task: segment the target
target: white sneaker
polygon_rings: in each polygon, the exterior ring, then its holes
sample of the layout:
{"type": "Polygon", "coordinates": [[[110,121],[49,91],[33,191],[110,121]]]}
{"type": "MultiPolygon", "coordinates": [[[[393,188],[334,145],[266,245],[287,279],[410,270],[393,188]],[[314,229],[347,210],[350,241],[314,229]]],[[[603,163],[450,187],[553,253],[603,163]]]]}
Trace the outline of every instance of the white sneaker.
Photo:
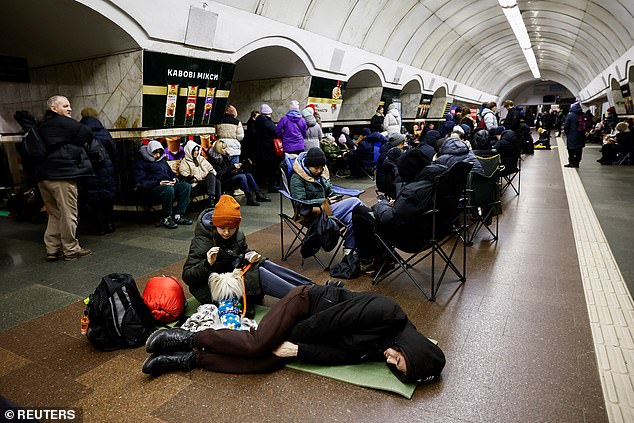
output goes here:
{"type": "Polygon", "coordinates": [[[240,189],[236,189],[235,191],[234,189],[233,195],[234,197],[237,196],[245,195],[244,191],[243,191],[240,189]]]}

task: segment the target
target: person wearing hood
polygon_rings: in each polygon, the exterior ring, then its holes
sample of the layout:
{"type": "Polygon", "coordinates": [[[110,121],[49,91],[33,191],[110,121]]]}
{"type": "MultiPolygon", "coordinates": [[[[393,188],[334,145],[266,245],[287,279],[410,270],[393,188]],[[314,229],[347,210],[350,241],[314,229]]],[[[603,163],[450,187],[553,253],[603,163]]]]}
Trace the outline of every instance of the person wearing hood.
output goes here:
{"type": "Polygon", "coordinates": [[[148,191],[153,196],[161,199],[163,213],[165,217],[161,220],[160,224],[169,229],[174,229],[181,225],[191,225],[192,221],[184,216],[190,203],[191,185],[186,182],[179,181],[167,162],[164,148],[161,143],[152,139],[147,145],[141,145],[139,152],[140,157],[135,161],[134,168],[136,186],[140,189],[148,191]],[[173,206],[175,198],[177,202],[176,210],[173,206]]]}
{"type": "Polygon", "coordinates": [[[146,343],[146,351],[152,355],[142,365],[143,373],[156,376],[172,371],[190,371],[194,368],[203,368],[210,371],[226,373],[261,373],[275,371],[291,360],[322,365],[342,365],[376,361],[384,362],[400,381],[412,383],[429,382],[438,378],[446,362],[444,354],[438,346],[418,331],[401,308],[393,299],[371,292],[353,292],[339,287],[314,285],[297,287],[275,304],[259,323],[257,329],[243,330],[209,329],[194,333],[179,328],[159,330],[150,335],[146,343]]]}
{"type": "Polygon", "coordinates": [[[503,173],[506,174],[516,172],[518,169],[518,162],[521,151],[521,146],[515,133],[510,130],[506,130],[502,125],[501,127],[496,128],[495,133],[498,140],[495,144],[494,148],[500,154],[500,161],[504,168],[503,173]]]}
{"type": "Polygon", "coordinates": [[[228,105],[226,108],[220,124],[216,125],[215,129],[215,133],[218,140],[222,140],[227,146],[227,152],[231,158],[231,162],[234,164],[240,163],[241,147],[241,142],[244,137],[244,130],[241,121],[237,118],[238,112],[234,105],[228,105]]]}
{"type": "Polygon", "coordinates": [[[389,142],[381,146],[379,157],[377,161],[376,178],[376,184],[378,191],[383,193],[389,198],[396,198],[396,194],[398,190],[397,181],[399,178],[397,167],[397,162],[403,152],[406,148],[405,141],[405,135],[394,133],[389,136],[389,142]]]}
{"type": "Polygon", "coordinates": [[[204,181],[209,200],[209,205],[213,208],[219,199],[221,194],[221,184],[219,178],[216,177],[216,172],[212,165],[201,155],[201,146],[193,141],[188,141],[184,149],[185,155],[179,166],[179,170],[180,176],[190,183],[193,189],[199,183],[204,181]]]}
{"type": "Polygon", "coordinates": [[[480,174],[486,177],[490,177],[498,168],[500,164],[500,157],[498,153],[491,145],[488,131],[484,130],[477,131],[473,138],[473,152],[479,165],[472,168],[472,171],[480,174]]]}
{"type": "Polygon", "coordinates": [[[349,127],[343,127],[341,131],[341,133],[337,141],[340,145],[343,150],[349,151],[353,151],[356,149],[356,145],[351,136],[349,127]]]}
{"type": "Polygon", "coordinates": [[[417,148],[421,150],[426,158],[430,161],[432,161],[436,153],[436,145],[438,140],[442,138],[439,131],[432,129],[426,132],[423,136],[422,140],[417,148]]]}
{"type": "Polygon", "coordinates": [[[331,210],[331,214],[347,226],[347,234],[344,244],[344,249],[347,253],[355,248],[355,240],[352,222],[352,210],[362,203],[360,199],[352,197],[338,201],[331,205],[329,199],[334,194],[326,164],[327,160],[322,150],[318,148],[313,148],[306,152],[302,152],[293,163],[293,173],[290,180],[290,193],[293,198],[302,202],[303,206],[300,212],[308,222],[313,222],[323,211],[330,214],[329,207],[331,210]]]}
{"type": "Polygon", "coordinates": [[[412,149],[404,153],[397,162],[398,172],[403,184],[396,197],[390,201],[384,200],[378,201],[371,209],[364,206],[355,208],[353,212],[353,224],[358,234],[357,249],[362,271],[371,272],[377,269],[382,263],[385,257],[381,247],[377,242],[374,234],[378,233],[394,246],[405,251],[415,251],[422,241],[428,240],[431,235],[428,231],[430,226],[421,224],[422,215],[432,207],[434,178],[447,170],[447,167],[439,163],[433,163],[428,160],[419,149],[412,149]]]}
{"type": "Polygon", "coordinates": [[[92,250],[81,247],[76,237],[76,232],[78,219],[77,210],[78,193],[77,188],[78,179],[94,175],[93,169],[84,146],[92,139],[93,133],[89,127],[72,119],[72,109],[69,101],[65,96],[55,95],[47,100],[47,109],[42,120],[38,126],[40,136],[49,147],[47,156],[34,164],[34,175],[48,214],[48,219],[44,237],[44,241],[48,261],[73,260],[91,254],[92,250]]]}
{"type": "Polygon", "coordinates": [[[383,122],[383,129],[388,135],[392,133],[401,133],[401,116],[396,104],[392,103],[388,106],[388,110],[383,122]]]}
{"type": "Polygon", "coordinates": [[[464,161],[473,165],[473,169],[475,172],[478,165],[475,156],[467,144],[458,137],[457,134],[452,133],[451,137],[445,139],[440,146],[437,153],[435,161],[437,163],[445,166],[450,169],[455,163],[464,161]]]}
{"type": "Polygon", "coordinates": [[[290,104],[288,113],[281,118],[276,127],[276,133],[277,137],[282,139],[283,148],[285,153],[292,154],[298,154],[304,151],[304,141],[307,131],[307,126],[306,122],[299,111],[299,102],[293,99],[290,104]]]}
{"type": "Polygon", "coordinates": [[[245,171],[242,167],[243,163],[233,163],[230,156],[227,151],[227,144],[221,140],[217,140],[214,144],[209,159],[211,164],[216,170],[217,174],[220,178],[222,186],[226,187],[239,187],[245,194],[247,201],[247,205],[254,206],[260,206],[260,202],[271,202],[271,199],[262,192],[256,182],[251,173],[245,171]]]}
{"type": "Polygon", "coordinates": [[[244,232],[240,229],[241,219],[240,204],[232,197],[228,195],[222,195],[215,208],[206,209],[199,215],[194,230],[194,237],[191,242],[189,251],[183,267],[182,279],[187,284],[192,295],[202,304],[212,303],[208,280],[211,273],[226,273],[231,272],[247,263],[258,263],[258,274],[261,287],[261,294],[281,298],[296,286],[314,284],[309,279],[289,269],[284,268],[264,259],[254,251],[249,249],[244,232]]]}
{"type": "Polygon", "coordinates": [[[323,132],[321,128],[318,124],[314,116],[314,108],[308,107],[302,111],[302,115],[306,123],[307,127],[306,133],[304,139],[304,150],[307,151],[312,148],[320,146],[320,140],[324,137],[323,132]]]}
{"type": "Polygon", "coordinates": [[[89,127],[93,132],[93,136],[103,147],[106,153],[101,162],[93,162],[92,167],[96,176],[84,178],[79,186],[80,193],[79,198],[84,207],[80,207],[80,221],[84,220],[88,221],[94,233],[101,235],[113,232],[115,228],[113,217],[113,210],[114,200],[117,190],[116,172],[114,164],[116,151],[115,143],[108,131],[99,120],[97,110],[88,106],[81,111],[81,123],[89,127]]]}
{"type": "Polygon", "coordinates": [[[441,137],[445,137],[449,135],[452,131],[455,126],[456,126],[453,115],[451,113],[447,113],[445,116],[445,120],[441,125],[439,129],[439,134],[440,132],[441,137]]]}
{"type": "Polygon", "coordinates": [[[585,147],[585,132],[579,131],[578,126],[578,119],[583,113],[580,103],[577,102],[572,104],[569,112],[565,119],[563,128],[566,136],[566,141],[568,153],[568,163],[563,167],[574,168],[578,168],[582,157],[583,148],[585,147]]]}

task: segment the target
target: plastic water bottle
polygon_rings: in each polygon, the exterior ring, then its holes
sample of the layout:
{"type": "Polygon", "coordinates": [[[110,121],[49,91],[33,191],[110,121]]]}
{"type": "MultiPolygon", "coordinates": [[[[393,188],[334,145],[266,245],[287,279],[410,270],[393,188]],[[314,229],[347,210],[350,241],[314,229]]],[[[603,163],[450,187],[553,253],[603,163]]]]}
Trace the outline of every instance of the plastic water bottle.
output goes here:
{"type": "Polygon", "coordinates": [[[86,336],[89,324],[88,310],[86,309],[85,309],[82,316],[80,320],[81,328],[81,334],[86,336]]]}

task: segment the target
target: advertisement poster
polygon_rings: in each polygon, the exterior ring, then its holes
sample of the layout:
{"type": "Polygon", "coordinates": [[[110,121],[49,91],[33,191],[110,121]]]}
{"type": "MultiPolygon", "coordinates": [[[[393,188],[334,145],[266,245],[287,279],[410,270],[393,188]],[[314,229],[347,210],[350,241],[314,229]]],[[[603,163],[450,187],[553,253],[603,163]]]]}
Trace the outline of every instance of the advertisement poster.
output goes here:
{"type": "Polygon", "coordinates": [[[422,94],[421,97],[418,108],[417,109],[416,119],[423,119],[427,118],[433,96],[428,94],[422,94]]]}
{"type": "Polygon", "coordinates": [[[174,55],[149,51],[143,51],[143,95],[142,126],[146,128],[158,128],[176,126],[212,125],[218,123],[221,118],[228,99],[235,66],[234,64],[174,55]]]}
{"type": "Polygon", "coordinates": [[[214,88],[207,88],[205,92],[205,101],[203,110],[203,114],[201,122],[202,126],[210,124],[211,114],[213,106],[215,90],[214,88]]]}
{"type": "Polygon", "coordinates": [[[164,126],[169,127],[174,126],[175,120],[176,103],[177,103],[178,90],[179,84],[168,84],[167,89],[166,105],[165,114],[164,126]]]}
{"type": "Polygon", "coordinates": [[[308,104],[314,106],[316,111],[321,115],[322,122],[333,122],[337,121],[343,102],[346,82],[338,80],[334,80],[318,77],[312,77],[311,81],[311,85],[309,89],[308,104]]]}
{"type": "Polygon", "coordinates": [[[184,126],[193,126],[195,113],[197,95],[198,95],[198,86],[189,86],[187,92],[187,97],[185,111],[185,115],[184,126]]]}

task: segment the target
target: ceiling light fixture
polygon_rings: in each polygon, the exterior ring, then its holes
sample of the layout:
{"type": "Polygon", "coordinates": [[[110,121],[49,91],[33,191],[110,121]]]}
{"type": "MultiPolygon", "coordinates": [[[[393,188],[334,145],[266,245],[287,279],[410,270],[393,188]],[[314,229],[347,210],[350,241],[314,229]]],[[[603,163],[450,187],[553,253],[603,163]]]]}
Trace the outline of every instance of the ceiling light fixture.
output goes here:
{"type": "Polygon", "coordinates": [[[516,0],[498,0],[498,2],[502,8],[512,30],[525,57],[534,78],[540,78],[541,76],[527,31],[518,6],[516,0]]]}

